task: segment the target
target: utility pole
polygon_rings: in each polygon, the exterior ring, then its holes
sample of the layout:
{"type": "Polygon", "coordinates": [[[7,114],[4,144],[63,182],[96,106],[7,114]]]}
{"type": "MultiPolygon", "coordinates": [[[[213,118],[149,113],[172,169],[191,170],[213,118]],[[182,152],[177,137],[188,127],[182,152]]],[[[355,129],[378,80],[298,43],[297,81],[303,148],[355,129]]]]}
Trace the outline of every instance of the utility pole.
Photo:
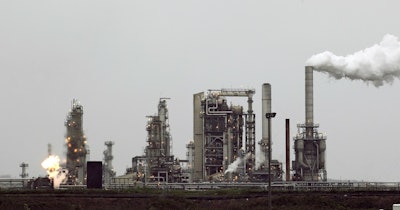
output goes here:
{"type": "Polygon", "coordinates": [[[271,203],[272,198],[271,193],[272,195],[271,180],[271,158],[272,160],[271,151],[271,118],[274,118],[276,115],[276,113],[266,113],[265,115],[268,120],[268,209],[271,210],[272,210],[272,201],[271,203]]]}

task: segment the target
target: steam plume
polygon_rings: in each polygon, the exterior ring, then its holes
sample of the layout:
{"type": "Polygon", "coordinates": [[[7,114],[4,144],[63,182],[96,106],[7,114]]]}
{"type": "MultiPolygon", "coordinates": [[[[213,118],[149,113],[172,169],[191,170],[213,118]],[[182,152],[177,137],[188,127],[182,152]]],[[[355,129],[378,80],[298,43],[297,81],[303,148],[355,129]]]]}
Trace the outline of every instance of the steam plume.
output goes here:
{"type": "Polygon", "coordinates": [[[344,77],[353,80],[361,80],[372,84],[377,87],[381,86],[386,83],[392,83],[394,79],[400,77],[400,43],[395,35],[386,34],[380,43],[373,46],[346,56],[338,56],[333,54],[332,52],[326,51],[322,53],[314,55],[306,61],[306,66],[313,66],[316,71],[323,72],[328,74],[336,79],[340,79],[344,77]]]}
{"type": "Polygon", "coordinates": [[[230,172],[235,172],[237,169],[240,163],[245,162],[251,155],[251,153],[247,153],[243,158],[241,157],[239,157],[233,162],[229,165],[227,170],[223,173],[226,174],[230,172]]]}
{"type": "Polygon", "coordinates": [[[259,169],[262,164],[266,161],[266,154],[262,149],[261,151],[260,147],[256,153],[256,164],[255,168],[258,169],[259,169]]]}
{"type": "Polygon", "coordinates": [[[65,183],[67,176],[68,171],[66,170],[62,170],[59,165],[60,160],[58,156],[51,155],[41,163],[42,167],[46,169],[48,174],[49,178],[53,180],[53,185],[55,189],[58,189],[61,183],[65,183]]]}

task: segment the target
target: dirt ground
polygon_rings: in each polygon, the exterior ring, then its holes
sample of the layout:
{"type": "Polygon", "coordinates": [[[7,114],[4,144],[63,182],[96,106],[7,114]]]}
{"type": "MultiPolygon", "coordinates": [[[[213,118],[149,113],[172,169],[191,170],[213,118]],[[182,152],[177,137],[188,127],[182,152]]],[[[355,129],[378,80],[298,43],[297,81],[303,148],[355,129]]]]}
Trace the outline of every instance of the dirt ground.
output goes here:
{"type": "MultiPolygon", "coordinates": [[[[232,195],[228,193],[206,192],[185,194],[185,192],[175,193],[156,192],[152,193],[122,192],[104,192],[94,191],[72,192],[38,191],[22,192],[0,192],[0,209],[29,209],[34,210],[61,209],[104,210],[109,209],[113,210],[126,209],[172,209],[176,210],[187,209],[261,209],[267,209],[268,199],[266,192],[248,192],[236,193],[232,195]]],[[[297,210],[350,209],[392,209],[393,203],[400,203],[400,192],[356,192],[358,193],[340,192],[318,193],[314,192],[274,192],[272,199],[272,203],[273,209],[293,210],[297,210]]]]}

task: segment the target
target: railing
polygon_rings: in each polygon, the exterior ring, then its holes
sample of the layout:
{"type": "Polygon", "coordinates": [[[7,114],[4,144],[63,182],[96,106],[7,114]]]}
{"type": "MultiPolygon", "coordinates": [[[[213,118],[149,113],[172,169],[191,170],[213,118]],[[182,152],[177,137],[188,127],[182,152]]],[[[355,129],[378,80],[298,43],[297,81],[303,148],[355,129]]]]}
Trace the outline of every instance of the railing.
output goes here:
{"type": "MultiPolygon", "coordinates": [[[[391,191],[400,192],[400,182],[353,182],[349,181],[345,182],[302,182],[282,181],[280,182],[272,182],[271,185],[272,189],[284,191],[333,191],[331,190],[344,191],[348,190],[355,191],[391,191]]],[[[146,183],[138,181],[135,181],[131,178],[114,178],[108,183],[103,184],[103,188],[110,189],[121,189],[141,187],[161,189],[199,190],[205,190],[225,188],[255,188],[268,189],[268,183],[264,182],[213,182],[191,183],[177,183],[155,182],[150,182],[146,183]]],[[[27,184],[33,179],[0,179],[0,189],[6,189],[27,188],[27,184]]],[[[86,185],[73,186],[63,185],[60,187],[66,189],[71,188],[86,188],[86,185]]]]}
{"type": "Polygon", "coordinates": [[[4,178],[0,178],[0,189],[4,189],[19,188],[23,188],[27,187],[29,181],[32,181],[32,179],[18,179],[4,178]]]}

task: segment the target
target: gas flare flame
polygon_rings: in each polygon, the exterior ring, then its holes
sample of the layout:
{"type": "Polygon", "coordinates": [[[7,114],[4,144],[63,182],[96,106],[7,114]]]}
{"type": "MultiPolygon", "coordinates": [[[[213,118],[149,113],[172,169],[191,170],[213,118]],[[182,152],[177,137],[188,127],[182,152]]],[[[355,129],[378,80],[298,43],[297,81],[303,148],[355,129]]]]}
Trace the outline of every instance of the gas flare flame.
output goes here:
{"type": "Polygon", "coordinates": [[[61,184],[66,182],[67,175],[68,171],[66,170],[62,170],[59,165],[60,159],[59,157],[54,155],[50,155],[49,157],[44,160],[41,164],[43,168],[45,168],[50,179],[53,180],[53,187],[56,189],[58,189],[60,185],[61,184]]]}

